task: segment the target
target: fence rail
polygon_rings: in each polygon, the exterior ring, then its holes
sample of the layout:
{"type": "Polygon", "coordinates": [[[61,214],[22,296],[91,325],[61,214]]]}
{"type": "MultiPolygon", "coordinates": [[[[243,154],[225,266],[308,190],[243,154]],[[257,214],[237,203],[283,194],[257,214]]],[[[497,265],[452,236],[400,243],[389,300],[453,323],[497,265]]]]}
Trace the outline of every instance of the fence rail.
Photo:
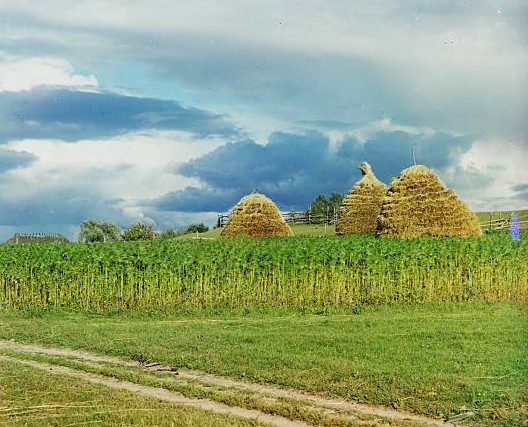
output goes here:
{"type": "MultiPolygon", "coordinates": [[[[337,220],[338,213],[336,209],[335,211],[330,211],[326,214],[313,214],[309,211],[305,212],[299,212],[293,211],[285,212],[281,212],[282,218],[289,224],[335,224],[337,220]]],[[[222,227],[226,225],[230,216],[226,214],[218,214],[217,227],[222,227]]]]}
{"type": "MultiPolygon", "coordinates": [[[[336,224],[338,216],[338,211],[329,212],[326,214],[312,214],[308,211],[302,212],[291,211],[289,212],[282,212],[281,215],[286,222],[290,224],[336,224]]],[[[482,231],[497,230],[505,229],[511,227],[511,216],[506,217],[492,218],[490,214],[490,220],[480,220],[479,224],[482,231]]],[[[229,218],[229,214],[218,214],[217,228],[225,226],[229,218]]],[[[520,229],[528,228],[528,220],[517,221],[520,229]]]]}
{"type": "MultiPolygon", "coordinates": [[[[495,230],[499,230],[506,229],[511,227],[511,220],[507,219],[496,219],[496,220],[481,222],[480,226],[483,231],[495,230]]],[[[517,223],[520,229],[528,228],[528,219],[523,221],[518,221],[517,223]]]]}

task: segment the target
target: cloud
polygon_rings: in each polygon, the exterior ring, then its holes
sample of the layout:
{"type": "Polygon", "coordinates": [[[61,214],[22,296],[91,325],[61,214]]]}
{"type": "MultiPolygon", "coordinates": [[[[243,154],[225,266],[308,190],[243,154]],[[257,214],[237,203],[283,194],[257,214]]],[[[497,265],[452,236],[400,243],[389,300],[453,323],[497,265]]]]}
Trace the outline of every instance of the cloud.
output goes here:
{"type": "MultiPolygon", "coordinates": [[[[522,183],[524,184],[519,184],[512,186],[512,190],[520,194],[528,194],[528,183],[522,183]]],[[[528,200],[528,197],[526,197],[526,200],[528,200]]]]}
{"type": "Polygon", "coordinates": [[[457,163],[460,156],[471,149],[473,143],[472,139],[465,136],[455,136],[439,132],[432,134],[414,134],[398,130],[389,132],[381,131],[372,139],[367,141],[363,146],[363,155],[371,164],[376,174],[387,183],[390,177],[398,174],[403,169],[411,165],[413,161],[411,150],[415,149],[415,157],[418,164],[423,164],[433,169],[441,171],[457,163]]]}
{"type": "Polygon", "coordinates": [[[528,182],[520,184],[514,185],[511,189],[513,193],[512,198],[516,202],[515,205],[520,206],[524,206],[526,209],[528,206],[528,182]]]}
{"type": "Polygon", "coordinates": [[[71,63],[62,59],[35,57],[8,61],[2,61],[0,64],[0,92],[7,91],[13,92],[26,91],[42,85],[46,85],[70,87],[87,90],[94,90],[98,85],[97,79],[93,74],[85,75],[76,72],[71,63]]]}
{"type": "Polygon", "coordinates": [[[0,121],[3,131],[0,137],[0,142],[5,142],[9,140],[30,138],[35,139],[53,138],[71,142],[83,139],[94,139],[124,134],[132,131],[153,129],[164,130],[180,130],[189,132],[200,138],[215,136],[230,137],[238,136],[239,130],[227,121],[226,117],[195,108],[185,107],[174,101],[126,96],[114,93],[105,93],[83,92],[47,87],[39,87],[30,91],[12,92],[0,92],[0,121]]]}
{"type": "Polygon", "coordinates": [[[0,214],[0,227],[5,227],[6,233],[12,231],[13,224],[21,230],[34,231],[47,231],[74,230],[84,219],[95,218],[114,221],[124,227],[135,221],[151,221],[158,227],[176,227],[186,225],[169,221],[172,217],[176,222],[188,217],[155,212],[144,199],[161,197],[168,192],[198,184],[198,180],[173,173],[177,165],[204,154],[225,143],[221,138],[196,139],[191,133],[178,131],[154,131],[128,134],[102,140],[83,140],[74,144],[56,140],[19,140],[6,143],[0,150],[0,192],[2,199],[0,214]]]}
{"type": "Polygon", "coordinates": [[[1,174],[9,170],[27,166],[37,159],[35,155],[26,151],[19,151],[9,150],[4,148],[0,148],[0,174],[1,174]]]}
{"type": "Polygon", "coordinates": [[[248,131],[271,118],[284,121],[284,126],[266,129],[266,135],[278,129],[289,129],[294,121],[321,121],[366,122],[389,116],[413,126],[427,126],[450,133],[474,134],[480,132],[517,138],[526,134],[526,91],[528,79],[522,72],[528,65],[524,48],[525,24],[522,18],[528,11],[525,0],[513,0],[501,6],[490,3],[476,5],[470,2],[402,2],[370,1],[347,3],[336,1],[307,1],[301,6],[294,2],[269,1],[249,4],[236,0],[227,0],[221,4],[184,3],[139,1],[130,6],[118,1],[106,2],[104,8],[95,0],[76,5],[63,1],[42,5],[15,4],[3,7],[16,32],[6,34],[10,51],[27,50],[29,41],[37,48],[59,57],[61,53],[73,63],[98,68],[98,74],[108,87],[117,87],[140,67],[145,70],[145,79],[128,82],[146,94],[169,88],[174,97],[190,105],[228,113],[244,121],[248,131]],[[117,65],[120,72],[111,72],[117,65]]]}
{"type": "Polygon", "coordinates": [[[276,132],[270,135],[268,144],[261,145],[249,140],[224,145],[205,155],[183,164],[176,170],[179,174],[199,180],[202,186],[189,186],[181,190],[171,192],[153,201],[153,205],[163,210],[188,211],[224,211],[234,205],[238,199],[254,190],[267,194],[283,209],[305,209],[317,194],[335,192],[346,193],[361,176],[355,167],[363,160],[369,161],[379,179],[387,183],[391,176],[398,175],[402,169],[412,164],[411,147],[415,146],[425,164],[437,170],[443,171],[455,162],[459,155],[469,150],[472,145],[471,139],[439,133],[415,135],[401,131],[379,132],[374,138],[362,143],[351,136],[345,137],[336,148],[328,136],[319,132],[297,133],[276,132]]]}
{"type": "Polygon", "coordinates": [[[150,204],[161,211],[188,212],[222,212],[231,208],[235,202],[244,195],[239,189],[227,189],[217,188],[189,186],[182,190],[170,192],[150,204]]]}

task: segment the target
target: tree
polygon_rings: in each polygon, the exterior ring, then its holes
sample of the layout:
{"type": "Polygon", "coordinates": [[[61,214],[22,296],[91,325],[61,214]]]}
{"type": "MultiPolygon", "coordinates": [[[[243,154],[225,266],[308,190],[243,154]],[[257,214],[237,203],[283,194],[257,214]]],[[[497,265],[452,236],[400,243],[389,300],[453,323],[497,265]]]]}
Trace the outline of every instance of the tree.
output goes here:
{"type": "Polygon", "coordinates": [[[126,241],[151,240],[157,239],[158,235],[154,230],[152,225],[138,222],[131,225],[122,235],[122,239],[126,241]]]}
{"type": "Polygon", "coordinates": [[[313,221],[318,222],[322,221],[325,222],[336,212],[338,211],[344,196],[342,193],[333,192],[327,197],[323,194],[318,195],[312,202],[308,210],[313,221]]]}
{"type": "Polygon", "coordinates": [[[162,231],[159,237],[161,239],[166,240],[175,238],[184,234],[185,234],[185,231],[181,230],[176,230],[169,228],[167,228],[162,231]]]}
{"type": "Polygon", "coordinates": [[[198,224],[192,224],[188,226],[186,232],[189,233],[200,233],[205,232],[209,230],[209,227],[202,223],[198,224]]]}
{"type": "Polygon", "coordinates": [[[330,211],[335,212],[333,211],[337,212],[338,211],[345,196],[343,194],[336,192],[332,192],[328,198],[328,206],[330,210],[330,211]]]}
{"type": "Polygon", "coordinates": [[[325,196],[324,194],[320,194],[313,200],[309,208],[309,210],[312,216],[326,215],[327,211],[328,201],[325,196]]]}
{"type": "Polygon", "coordinates": [[[327,213],[332,213],[338,210],[342,202],[344,195],[337,192],[333,192],[327,197],[323,194],[318,195],[312,202],[309,209],[312,215],[327,215],[327,213]]]}
{"type": "Polygon", "coordinates": [[[107,222],[93,219],[89,219],[82,222],[78,239],[81,242],[89,243],[98,242],[104,242],[120,240],[121,238],[121,230],[117,225],[111,222],[107,222]]]}

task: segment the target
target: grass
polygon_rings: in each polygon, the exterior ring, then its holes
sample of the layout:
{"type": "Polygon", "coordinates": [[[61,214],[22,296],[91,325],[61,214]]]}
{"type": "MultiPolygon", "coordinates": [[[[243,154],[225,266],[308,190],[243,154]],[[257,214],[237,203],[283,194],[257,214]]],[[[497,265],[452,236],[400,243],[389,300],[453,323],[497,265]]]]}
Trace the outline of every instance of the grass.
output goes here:
{"type": "Polygon", "coordinates": [[[119,426],[198,426],[260,426],[264,424],[227,415],[217,415],[206,411],[143,397],[124,391],[116,390],[66,377],[46,373],[34,368],[0,360],[0,424],[5,427],[28,426],[104,425],[119,426]]]}
{"type": "MultiPolygon", "coordinates": [[[[294,397],[278,396],[261,391],[242,389],[228,385],[213,384],[203,381],[182,377],[180,372],[149,371],[142,365],[135,367],[122,367],[114,363],[102,362],[95,363],[73,357],[49,356],[36,353],[19,352],[7,349],[4,353],[23,361],[34,361],[63,366],[88,373],[101,375],[149,387],[160,388],[178,393],[190,398],[206,399],[236,407],[248,409],[255,409],[265,413],[306,422],[311,425],[343,427],[357,427],[360,419],[363,423],[384,420],[379,414],[371,414],[340,407],[328,412],[328,408],[314,406],[314,402],[300,400],[294,397]]],[[[412,420],[399,420],[391,424],[400,427],[417,427],[423,425],[412,420]]]]}
{"type": "Polygon", "coordinates": [[[232,311],[220,312],[210,318],[211,313],[165,313],[71,314],[60,312],[41,312],[36,316],[21,312],[5,312],[0,315],[0,338],[85,349],[102,353],[123,356],[130,359],[154,361],[182,368],[197,369],[248,380],[282,385],[330,396],[406,409],[413,412],[444,417],[471,410],[475,413],[472,423],[485,426],[509,426],[526,425],[528,393],[528,313],[526,303],[460,303],[411,306],[357,306],[346,314],[300,315],[298,311],[246,311],[245,315],[232,311]]]}

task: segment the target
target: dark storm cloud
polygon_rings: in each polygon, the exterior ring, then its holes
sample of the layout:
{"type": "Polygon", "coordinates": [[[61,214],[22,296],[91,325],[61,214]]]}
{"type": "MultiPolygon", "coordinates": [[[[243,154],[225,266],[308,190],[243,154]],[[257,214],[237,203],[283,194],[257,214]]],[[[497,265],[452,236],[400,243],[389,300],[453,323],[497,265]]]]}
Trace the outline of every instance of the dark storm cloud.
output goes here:
{"type": "Polygon", "coordinates": [[[512,186],[512,190],[516,193],[513,197],[516,201],[521,202],[528,206],[528,183],[522,183],[524,184],[519,184],[512,186]]]}
{"type": "Polygon", "coordinates": [[[37,159],[36,155],[26,152],[21,152],[0,148],[0,173],[13,169],[30,165],[33,161],[37,159]]]}
{"type": "Polygon", "coordinates": [[[457,137],[443,133],[425,134],[417,135],[399,131],[381,132],[373,139],[364,144],[362,151],[363,156],[372,166],[379,179],[388,183],[391,177],[399,174],[401,170],[413,164],[412,151],[414,147],[417,164],[423,164],[435,170],[441,170],[451,165],[457,165],[457,158],[471,148],[472,142],[468,137],[457,137]]]}
{"type": "Polygon", "coordinates": [[[35,196],[30,200],[3,202],[0,214],[0,225],[30,226],[34,224],[44,225],[61,224],[72,224],[79,225],[84,219],[91,218],[100,218],[113,219],[116,215],[115,209],[104,201],[97,195],[86,195],[60,191],[55,191],[35,196]]]}
{"type": "Polygon", "coordinates": [[[234,203],[244,195],[240,189],[197,188],[192,186],[180,191],[171,192],[167,194],[153,203],[154,207],[161,210],[170,211],[197,212],[215,212],[226,211],[232,207],[234,203]]]}
{"type": "Polygon", "coordinates": [[[421,156],[420,161],[437,170],[450,166],[459,154],[471,148],[471,140],[442,134],[424,135],[414,135],[401,132],[379,133],[377,137],[362,144],[350,137],[343,140],[336,150],[332,148],[328,137],[318,132],[299,134],[277,132],[271,135],[268,144],[263,146],[250,140],[227,144],[203,156],[182,165],[177,172],[185,176],[197,178],[204,184],[203,188],[188,187],[183,190],[170,193],[152,203],[162,210],[199,212],[204,211],[224,211],[233,206],[239,198],[255,190],[267,194],[283,209],[305,209],[318,193],[328,194],[333,191],[344,193],[361,177],[355,166],[364,159],[370,162],[378,178],[387,183],[391,176],[398,175],[402,169],[412,164],[411,147],[415,145],[421,156]]]}
{"type": "Polygon", "coordinates": [[[188,131],[200,138],[211,136],[233,137],[238,135],[238,130],[226,121],[225,117],[195,108],[185,107],[174,101],[125,96],[114,93],[100,93],[84,92],[48,87],[40,87],[29,91],[0,93],[0,123],[2,127],[0,142],[16,139],[30,138],[34,139],[51,138],[72,141],[110,137],[133,131],[147,129],[188,131]]]}

